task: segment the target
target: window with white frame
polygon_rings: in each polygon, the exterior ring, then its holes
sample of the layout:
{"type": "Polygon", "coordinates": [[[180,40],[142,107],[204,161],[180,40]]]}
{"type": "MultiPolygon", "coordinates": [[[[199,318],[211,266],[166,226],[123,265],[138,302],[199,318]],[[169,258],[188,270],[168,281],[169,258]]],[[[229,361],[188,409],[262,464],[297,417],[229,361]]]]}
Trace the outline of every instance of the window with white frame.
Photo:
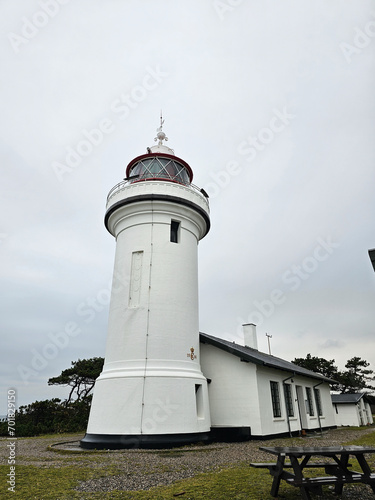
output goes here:
{"type": "Polygon", "coordinates": [[[318,414],[319,416],[323,416],[323,413],[322,404],[320,391],[318,388],[314,388],[315,400],[317,408],[318,414]]]}
{"type": "Polygon", "coordinates": [[[308,412],[310,416],[314,416],[314,408],[313,404],[312,391],[310,387],[306,387],[307,405],[307,412],[308,412]]]}
{"type": "Polygon", "coordinates": [[[284,384],[284,390],[286,406],[287,413],[289,417],[294,417],[294,410],[292,392],[292,388],[291,384],[284,384]]]}
{"type": "Polygon", "coordinates": [[[281,409],[280,398],[279,383],[274,381],[270,381],[271,395],[272,400],[273,414],[274,418],[278,418],[281,417],[281,409]]]}

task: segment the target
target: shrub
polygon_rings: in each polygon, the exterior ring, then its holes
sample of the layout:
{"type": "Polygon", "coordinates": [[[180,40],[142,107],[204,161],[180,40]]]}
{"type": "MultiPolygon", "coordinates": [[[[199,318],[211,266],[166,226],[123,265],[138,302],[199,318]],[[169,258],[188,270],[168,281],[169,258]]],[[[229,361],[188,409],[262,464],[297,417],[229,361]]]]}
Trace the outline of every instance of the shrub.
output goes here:
{"type": "MultiPolygon", "coordinates": [[[[91,396],[84,399],[68,402],[55,398],[50,400],[38,401],[25,406],[21,406],[15,413],[16,431],[16,435],[20,437],[23,436],[27,437],[50,433],[77,432],[85,430],[87,425],[91,402],[91,396]]],[[[8,432],[7,421],[5,420],[0,423],[0,436],[7,436],[8,432]]]]}

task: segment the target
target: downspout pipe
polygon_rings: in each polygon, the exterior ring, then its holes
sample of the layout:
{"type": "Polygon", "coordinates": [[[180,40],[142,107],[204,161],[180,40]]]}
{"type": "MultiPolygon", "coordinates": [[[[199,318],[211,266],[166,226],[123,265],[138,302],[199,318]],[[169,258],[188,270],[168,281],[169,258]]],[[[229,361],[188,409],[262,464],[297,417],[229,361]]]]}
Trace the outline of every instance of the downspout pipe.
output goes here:
{"type": "Polygon", "coordinates": [[[290,419],[288,410],[288,406],[285,388],[285,382],[295,377],[295,372],[293,372],[293,374],[282,381],[283,387],[284,397],[286,412],[288,428],[290,437],[292,437],[291,427],[290,423],[290,419]]]}
{"type": "Polygon", "coordinates": [[[318,419],[320,431],[322,433],[321,419],[320,417],[319,410],[318,401],[315,389],[319,386],[323,384],[323,381],[321,381],[321,382],[313,386],[314,393],[314,397],[316,406],[318,419]]]}

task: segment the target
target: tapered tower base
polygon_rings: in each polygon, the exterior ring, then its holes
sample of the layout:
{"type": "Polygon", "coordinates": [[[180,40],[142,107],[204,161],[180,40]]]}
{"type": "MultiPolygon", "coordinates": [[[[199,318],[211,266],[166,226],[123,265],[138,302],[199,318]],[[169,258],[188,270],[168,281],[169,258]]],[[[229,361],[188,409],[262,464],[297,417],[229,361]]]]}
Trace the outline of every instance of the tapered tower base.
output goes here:
{"type": "Polygon", "coordinates": [[[80,441],[80,446],[85,449],[112,449],[110,450],[121,449],[141,448],[144,449],[163,449],[187,445],[198,442],[207,443],[210,441],[210,432],[203,433],[148,435],[121,435],[99,434],[86,434],[84,438],[80,441]]]}

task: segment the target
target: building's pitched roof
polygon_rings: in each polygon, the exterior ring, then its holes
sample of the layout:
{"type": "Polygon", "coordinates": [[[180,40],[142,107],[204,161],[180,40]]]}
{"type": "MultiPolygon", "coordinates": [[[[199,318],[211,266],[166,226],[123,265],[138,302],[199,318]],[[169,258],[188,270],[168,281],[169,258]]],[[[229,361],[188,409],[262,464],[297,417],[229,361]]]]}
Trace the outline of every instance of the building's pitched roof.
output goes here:
{"type": "Polygon", "coordinates": [[[375,249],[369,249],[368,251],[371,262],[375,272],[375,249]]]}
{"type": "Polygon", "coordinates": [[[334,381],[318,373],[309,370],[277,357],[261,352],[255,349],[237,344],[233,342],[215,337],[201,332],[200,335],[200,342],[210,344],[238,357],[244,360],[260,365],[285,371],[291,374],[302,375],[322,381],[330,383],[334,382],[334,381]]]}
{"type": "Polygon", "coordinates": [[[354,404],[359,402],[361,398],[365,396],[365,393],[347,393],[345,394],[333,394],[331,395],[332,401],[334,404],[354,404]]]}

